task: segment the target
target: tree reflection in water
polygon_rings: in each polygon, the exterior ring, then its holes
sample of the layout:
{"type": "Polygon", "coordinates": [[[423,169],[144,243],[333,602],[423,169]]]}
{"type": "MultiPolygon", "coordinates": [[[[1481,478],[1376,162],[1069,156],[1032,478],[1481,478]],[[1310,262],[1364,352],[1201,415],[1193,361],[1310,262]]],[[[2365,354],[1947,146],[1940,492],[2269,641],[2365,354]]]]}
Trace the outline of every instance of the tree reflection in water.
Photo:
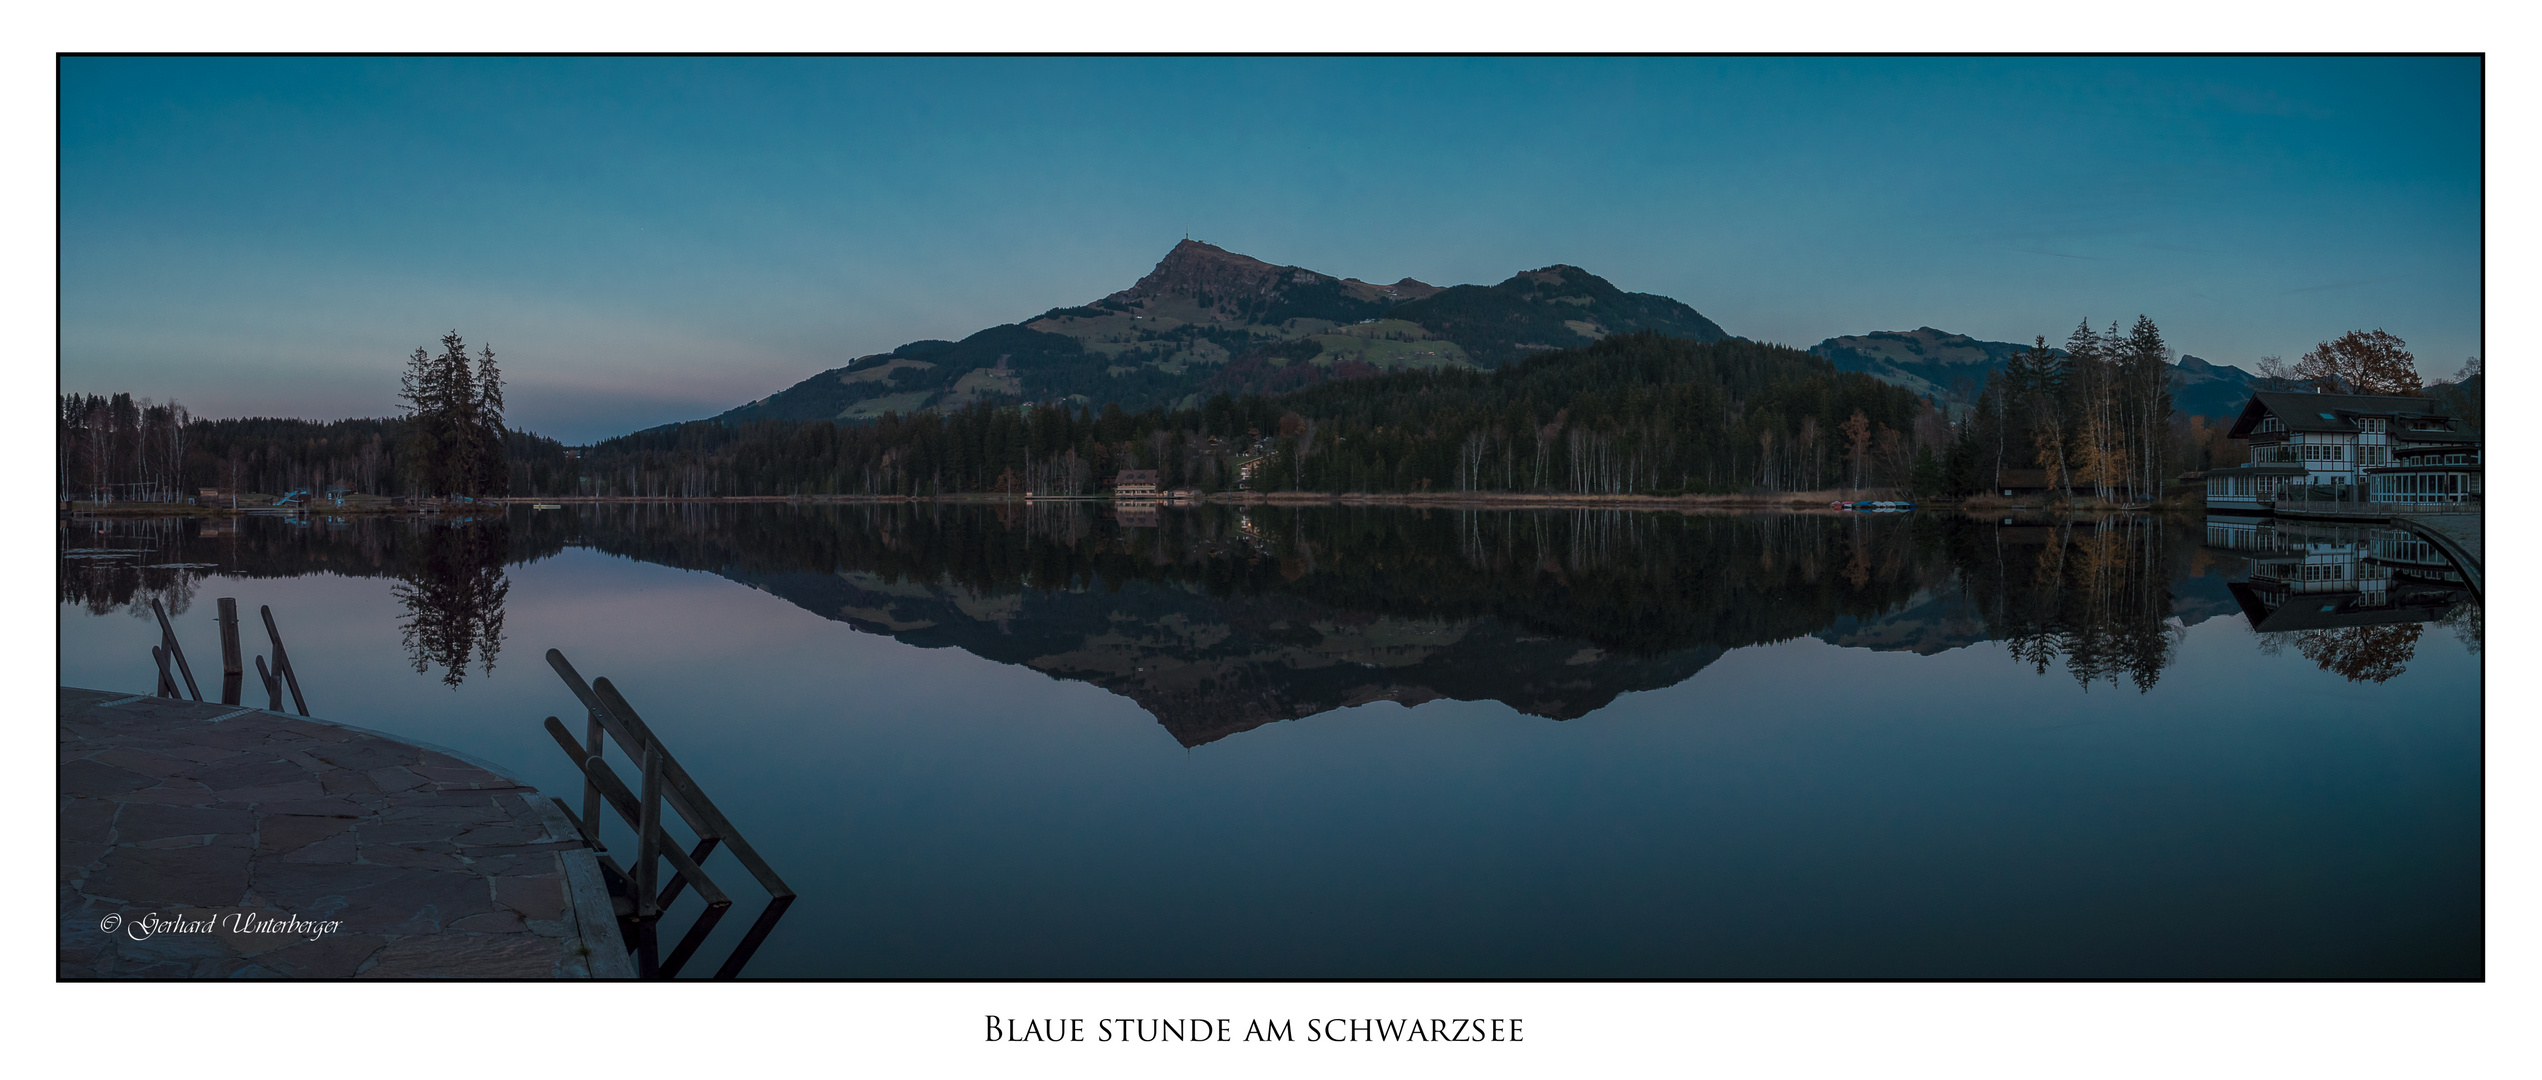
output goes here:
{"type": "Polygon", "coordinates": [[[2173,619],[2174,598],[2169,586],[2179,572],[2181,531],[2163,518],[2145,515],[2055,521],[1977,530],[1958,528],[1960,565],[1990,629],[2000,636],[2016,659],[2043,675],[2061,658],[2068,673],[2086,690],[2102,681],[2116,687],[2122,676],[2141,692],[2150,690],[2173,661],[2187,628],[2173,619]]]}
{"type": "Polygon", "coordinates": [[[2374,530],[2132,514],[2068,518],[1924,513],[1886,517],[1816,513],[1694,514],[1567,509],[1507,510],[1203,505],[1127,521],[1094,504],[674,504],[582,507],[568,513],[515,507],[488,521],[408,517],[313,521],[63,523],[60,599],[90,612],[143,611],[154,594],[180,612],[207,567],[234,579],[322,573],[394,579],[406,660],[455,688],[473,665],[490,674],[501,650],[509,566],[577,547],[724,576],[860,629],[1092,682],[1137,699],[1196,742],[1261,722],[1372,700],[1485,699],[1557,719],[1586,715],[1623,693],[1680,683],[1727,651],[1814,636],[1836,646],[1935,654],[1993,639],[2039,676],[2059,668],[2080,687],[2153,687],[2182,651],[2189,626],[2240,610],[2271,653],[2289,646],[2339,678],[2380,683],[2401,676],[2434,621],[2477,652],[2482,630],[2479,602],[2422,551],[2374,530]]]}
{"type": "Polygon", "coordinates": [[[2453,631],[2459,641],[2474,655],[2482,653],[2484,620],[2482,605],[2473,601],[2456,605],[2454,610],[2438,621],[2453,631]]]}
{"type": "Polygon", "coordinates": [[[2424,625],[2412,623],[2296,632],[2298,652],[2324,669],[2352,681],[2382,683],[2402,673],[2413,656],[2424,625]]]}
{"type": "Polygon", "coordinates": [[[440,668],[442,683],[455,688],[461,684],[472,656],[485,674],[492,672],[501,644],[505,600],[510,586],[504,570],[509,541],[507,525],[498,520],[484,523],[457,522],[424,530],[419,549],[398,573],[401,583],[392,590],[407,614],[400,622],[402,641],[415,671],[421,675],[440,668]]]}
{"type": "Polygon", "coordinates": [[[57,598],[97,616],[120,609],[135,619],[155,619],[148,602],[160,599],[171,617],[183,616],[191,606],[199,582],[214,564],[187,560],[198,556],[186,546],[186,522],[180,519],[108,519],[65,521],[57,529],[61,563],[57,575],[57,598]]]}
{"type": "Polygon", "coordinates": [[[2231,586],[2265,654],[2280,655],[2289,644],[2319,668],[2353,682],[2384,683],[2406,672],[2430,622],[2450,628],[2470,653],[2480,653],[2481,603],[2451,559],[2410,530],[2363,524],[2211,517],[2207,523],[2208,547],[2246,553],[2249,560],[2243,577],[2231,586]]]}

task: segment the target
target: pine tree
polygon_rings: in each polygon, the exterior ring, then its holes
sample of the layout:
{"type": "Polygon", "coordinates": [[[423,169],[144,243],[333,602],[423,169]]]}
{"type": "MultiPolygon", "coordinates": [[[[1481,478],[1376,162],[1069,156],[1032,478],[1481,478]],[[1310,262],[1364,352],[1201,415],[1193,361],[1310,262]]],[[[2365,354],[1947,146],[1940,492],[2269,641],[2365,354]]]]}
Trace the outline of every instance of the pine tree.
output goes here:
{"type": "Polygon", "coordinates": [[[434,496],[493,494],[509,487],[503,441],[501,380],[489,347],[473,363],[460,335],[454,330],[441,338],[442,350],[438,357],[419,347],[410,357],[401,381],[400,398],[405,404],[406,440],[401,452],[410,490],[434,496]]]}
{"type": "Polygon", "coordinates": [[[442,337],[443,353],[434,360],[437,391],[444,410],[438,420],[443,429],[445,469],[441,495],[470,495],[480,474],[483,451],[477,419],[478,402],[471,359],[459,334],[454,330],[442,337]]]}
{"type": "MultiPolygon", "coordinates": [[[[2106,438],[2105,406],[2107,399],[2106,361],[2103,340],[2084,320],[2066,342],[2066,413],[2075,436],[2075,478],[2089,478],[2084,468],[2111,458],[2110,448],[2093,441],[2106,438]]],[[[2073,497],[2070,479],[2065,494],[2073,497]]],[[[2096,487],[2096,494],[2106,494],[2105,488],[2096,487]]]]}
{"type": "Polygon", "coordinates": [[[401,379],[399,398],[404,404],[406,427],[404,443],[400,451],[409,490],[417,493],[438,492],[444,487],[441,469],[445,447],[439,422],[443,407],[436,370],[428,351],[419,347],[410,356],[401,379]]]}
{"type": "Polygon", "coordinates": [[[478,444],[478,464],[473,493],[498,496],[508,494],[510,475],[505,451],[504,400],[500,372],[490,345],[480,345],[474,391],[476,428],[475,437],[478,444]]]}
{"type": "Polygon", "coordinates": [[[2164,467],[2163,451],[2173,407],[2169,390],[2169,350],[2154,322],[2141,314],[2128,336],[2124,348],[2128,413],[2132,414],[2133,456],[2137,465],[2134,475],[2139,498],[2148,501],[2159,501],[2164,467]]]}
{"type": "Polygon", "coordinates": [[[2035,462],[2049,473],[2049,487],[2067,486],[2065,426],[2061,414],[2066,378],[2065,364],[2045,343],[2043,336],[2034,336],[2034,346],[2016,352],[2008,365],[2012,390],[2020,403],[2019,414],[2029,423],[2035,462]]]}

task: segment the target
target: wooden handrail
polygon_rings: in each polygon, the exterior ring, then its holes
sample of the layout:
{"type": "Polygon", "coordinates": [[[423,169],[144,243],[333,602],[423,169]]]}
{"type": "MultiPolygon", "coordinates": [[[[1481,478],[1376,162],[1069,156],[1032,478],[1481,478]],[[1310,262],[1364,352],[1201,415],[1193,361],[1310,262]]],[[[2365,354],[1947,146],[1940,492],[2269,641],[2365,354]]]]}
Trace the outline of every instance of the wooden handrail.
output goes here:
{"type": "Polygon", "coordinates": [[[203,700],[168,618],[166,611],[158,598],[154,597],[149,601],[163,634],[163,645],[174,661],[178,671],[182,674],[185,686],[192,699],[199,702],[203,700]]]}
{"type": "MultiPolygon", "coordinates": [[[[772,896],[792,896],[794,892],[748,844],[667,749],[662,749],[662,771],[668,800],[701,838],[713,837],[722,841],[772,896]]],[[[641,761],[646,750],[660,748],[659,739],[605,677],[587,685],[558,650],[550,649],[546,655],[550,664],[593,712],[631,760],[641,761]]]]}
{"type": "Polygon", "coordinates": [[[594,851],[603,851],[597,814],[604,802],[637,832],[633,867],[622,867],[606,853],[598,856],[606,881],[624,902],[620,917],[640,978],[668,978],[677,975],[721,921],[733,902],[700,868],[717,846],[728,847],[771,898],[713,977],[735,978],[797,896],[753,849],[607,679],[585,682],[558,650],[549,649],[545,657],[586,709],[585,733],[579,740],[558,717],[546,717],[543,728],[577,765],[585,780],[584,811],[579,815],[561,799],[552,800],[594,851]],[[706,908],[669,954],[656,961],[658,921],[684,888],[693,884],[706,908]],[[604,733],[640,768],[640,790],[633,790],[603,761],[604,733]],[[665,802],[699,837],[695,849],[686,853],[662,826],[665,802]],[[659,882],[657,866],[669,862],[673,876],[667,884],[659,882]]]}
{"type": "MultiPolygon", "coordinates": [[[[694,807],[712,826],[714,836],[723,842],[772,896],[793,896],[792,890],[755,851],[716,807],[663,750],[662,755],[666,782],[676,769],[682,798],[692,800],[694,807]]],[[[660,744],[606,678],[594,682],[594,689],[604,701],[654,748],[660,749],[660,744]]]]}
{"type": "Polygon", "coordinates": [[[269,699],[268,710],[279,713],[282,708],[281,696],[282,688],[280,679],[268,669],[264,656],[256,656],[254,662],[259,676],[266,690],[269,699]]]}
{"type": "MultiPolygon", "coordinates": [[[[547,655],[548,661],[582,701],[591,717],[632,760],[640,761],[645,748],[651,745],[650,732],[626,724],[625,719],[611,711],[589,684],[585,683],[558,651],[551,649],[547,655]]],[[[671,789],[671,806],[699,836],[721,835],[689,797],[694,786],[674,759],[667,759],[664,772],[671,789]]]]}
{"type": "MultiPolygon", "coordinates": [[[[301,717],[310,715],[293,667],[286,652],[270,607],[259,605],[264,624],[268,631],[273,652],[275,673],[283,679],[288,687],[295,707],[301,717]]],[[[278,699],[274,711],[279,711],[278,699]]]]}

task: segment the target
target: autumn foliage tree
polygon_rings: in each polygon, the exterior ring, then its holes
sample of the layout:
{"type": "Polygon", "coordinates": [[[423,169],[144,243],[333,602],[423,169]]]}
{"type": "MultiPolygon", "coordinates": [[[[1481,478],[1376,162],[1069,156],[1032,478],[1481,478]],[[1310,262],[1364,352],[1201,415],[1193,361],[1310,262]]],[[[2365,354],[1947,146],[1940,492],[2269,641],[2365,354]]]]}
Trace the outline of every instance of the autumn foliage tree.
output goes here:
{"type": "Polygon", "coordinates": [[[1859,488],[1863,486],[1863,476],[1867,450],[1871,442],[1871,422],[1862,410],[1856,409],[1848,420],[1839,426],[1846,438],[1848,458],[1852,466],[1852,487],[1859,488]]]}
{"type": "Polygon", "coordinates": [[[2375,395],[2419,396],[2423,384],[2403,340],[2378,329],[2371,331],[2352,331],[2334,340],[2321,343],[2301,357],[2294,369],[2294,375],[2325,391],[2375,395]]]}

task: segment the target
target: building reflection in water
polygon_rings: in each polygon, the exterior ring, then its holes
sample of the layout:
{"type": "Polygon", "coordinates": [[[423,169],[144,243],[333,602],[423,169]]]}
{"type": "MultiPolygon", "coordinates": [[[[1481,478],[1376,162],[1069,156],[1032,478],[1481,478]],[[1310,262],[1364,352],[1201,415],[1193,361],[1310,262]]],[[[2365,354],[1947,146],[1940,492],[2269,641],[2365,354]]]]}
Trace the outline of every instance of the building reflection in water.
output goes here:
{"type": "Polygon", "coordinates": [[[2446,626],[2476,653],[2481,641],[2480,603],[2457,568],[2440,551],[2408,530],[2368,525],[2215,517],[2207,520],[2207,546],[2245,555],[2249,561],[2248,578],[2229,585],[2265,652],[2277,653],[2290,644],[2320,667],[2352,681],[2382,683],[2404,672],[2428,623],[2446,626]]]}

